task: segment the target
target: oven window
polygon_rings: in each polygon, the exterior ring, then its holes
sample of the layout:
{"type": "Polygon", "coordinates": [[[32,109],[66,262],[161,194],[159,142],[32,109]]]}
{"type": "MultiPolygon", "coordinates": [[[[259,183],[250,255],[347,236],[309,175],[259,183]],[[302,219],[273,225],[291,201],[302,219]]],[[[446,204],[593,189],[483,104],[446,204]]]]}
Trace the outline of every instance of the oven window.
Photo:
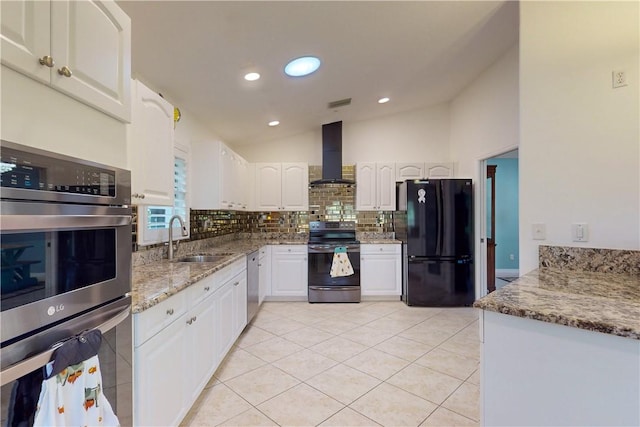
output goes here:
{"type": "Polygon", "coordinates": [[[1,307],[2,311],[99,283],[116,278],[116,229],[108,229],[2,234],[1,253],[1,307]]]}

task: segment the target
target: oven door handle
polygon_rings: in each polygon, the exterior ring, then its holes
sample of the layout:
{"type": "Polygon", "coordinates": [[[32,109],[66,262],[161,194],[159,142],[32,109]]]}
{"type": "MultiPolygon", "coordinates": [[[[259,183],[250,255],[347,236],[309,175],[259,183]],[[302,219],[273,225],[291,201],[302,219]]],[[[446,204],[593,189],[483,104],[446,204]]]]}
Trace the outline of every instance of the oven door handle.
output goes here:
{"type": "Polygon", "coordinates": [[[82,229],[88,229],[100,227],[114,227],[131,225],[131,215],[2,215],[1,218],[3,231],[18,231],[27,230],[32,231],[64,229],[71,229],[75,230],[82,229]]]}
{"type": "Polygon", "coordinates": [[[338,291],[353,290],[359,286],[335,286],[331,287],[315,286],[310,286],[309,288],[313,290],[330,291],[338,291]]]}
{"type": "MultiPolygon", "coordinates": [[[[10,366],[0,372],[0,381],[2,386],[19,378],[35,370],[44,366],[49,363],[54,352],[62,343],[58,343],[48,350],[10,366]]],[[[104,334],[115,327],[127,318],[130,314],[131,306],[127,304],[127,307],[119,313],[95,328],[99,330],[104,334]]]]}
{"type": "Polygon", "coordinates": [[[334,253],[336,247],[345,247],[348,252],[360,252],[360,245],[308,245],[308,252],[311,253],[330,253],[328,254],[334,253]]]}

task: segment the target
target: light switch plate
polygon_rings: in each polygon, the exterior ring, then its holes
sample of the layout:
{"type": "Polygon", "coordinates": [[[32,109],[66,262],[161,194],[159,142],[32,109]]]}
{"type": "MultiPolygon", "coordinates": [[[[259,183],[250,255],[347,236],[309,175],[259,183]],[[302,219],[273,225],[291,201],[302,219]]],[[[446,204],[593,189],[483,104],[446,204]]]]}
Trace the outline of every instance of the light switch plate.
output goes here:
{"type": "Polygon", "coordinates": [[[535,223],[537,224],[532,224],[532,239],[535,240],[545,240],[546,238],[546,227],[544,223],[535,223]]]}
{"type": "Polygon", "coordinates": [[[573,223],[572,226],[572,238],[574,242],[584,242],[588,241],[588,237],[589,232],[587,223],[573,223]]]}

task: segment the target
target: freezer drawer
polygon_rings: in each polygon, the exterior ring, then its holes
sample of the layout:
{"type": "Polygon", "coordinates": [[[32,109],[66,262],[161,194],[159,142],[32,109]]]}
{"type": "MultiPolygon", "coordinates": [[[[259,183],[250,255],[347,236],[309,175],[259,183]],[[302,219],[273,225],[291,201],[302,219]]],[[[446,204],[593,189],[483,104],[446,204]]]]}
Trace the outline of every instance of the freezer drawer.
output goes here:
{"type": "Polygon", "coordinates": [[[402,296],[408,305],[437,307],[454,306],[467,306],[472,304],[475,299],[473,280],[473,263],[470,259],[445,261],[439,260],[421,260],[409,259],[408,263],[406,295],[402,296]]]}

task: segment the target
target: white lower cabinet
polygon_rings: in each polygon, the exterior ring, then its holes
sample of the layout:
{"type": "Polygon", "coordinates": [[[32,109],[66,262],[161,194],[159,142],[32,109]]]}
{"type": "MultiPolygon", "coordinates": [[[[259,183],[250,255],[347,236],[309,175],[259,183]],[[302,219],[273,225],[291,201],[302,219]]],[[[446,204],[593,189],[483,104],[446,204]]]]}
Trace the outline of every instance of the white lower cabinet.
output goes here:
{"type": "Polygon", "coordinates": [[[259,304],[262,304],[266,296],[271,296],[271,246],[266,245],[261,247],[259,251],[259,304]]]}
{"type": "Polygon", "coordinates": [[[243,329],[246,325],[246,259],[241,259],[151,308],[140,313],[134,314],[134,418],[136,426],[179,425],[243,329]]]}
{"type": "Polygon", "coordinates": [[[275,297],[287,297],[291,296],[300,297],[306,297],[308,293],[307,287],[308,277],[307,245],[273,245],[271,248],[272,253],[271,274],[271,295],[275,297]]]}
{"type": "Polygon", "coordinates": [[[361,244],[361,260],[360,264],[361,284],[361,292],[362,296],[399,296],[402,292],[402,275],[401,252],[400,244],[361,244]]]}

